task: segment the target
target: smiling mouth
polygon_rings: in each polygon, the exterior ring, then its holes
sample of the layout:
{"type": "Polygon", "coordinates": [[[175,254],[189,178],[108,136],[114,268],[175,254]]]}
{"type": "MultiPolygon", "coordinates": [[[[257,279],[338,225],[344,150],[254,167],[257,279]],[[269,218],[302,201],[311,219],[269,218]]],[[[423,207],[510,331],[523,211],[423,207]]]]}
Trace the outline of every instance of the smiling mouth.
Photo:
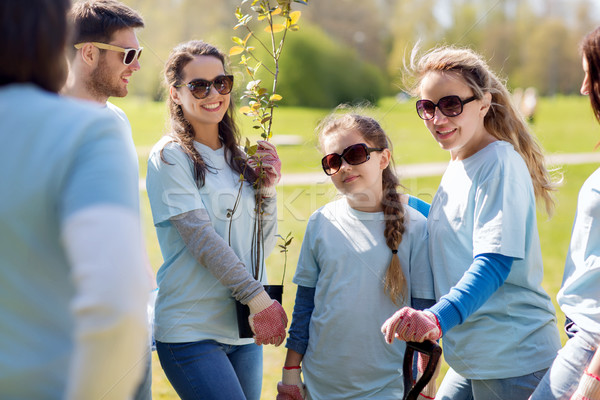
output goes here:
{"type": "Polygon", "coordinates": [[[202,105],[202,108],[207,109],[205,110],[212,111],[218,109],[221,105],[221,103],[217,102],[218,103],[214,103],[202,105]]]}
{"type": "Polygon", "coordinates": [[[355,175],[353,175],[348,177],[347,177],[343,179],[344,184],[345,183],[348,183],[353,181],[359,177],[355,175]]]}
{"type": "Polygon", "coordinates": [[[452,128],[454,129],[450,129],[443,131],[437,130],[436,133],[440,136],[447,136],[455,132],[456,130],[456,128],[452,128]]]}

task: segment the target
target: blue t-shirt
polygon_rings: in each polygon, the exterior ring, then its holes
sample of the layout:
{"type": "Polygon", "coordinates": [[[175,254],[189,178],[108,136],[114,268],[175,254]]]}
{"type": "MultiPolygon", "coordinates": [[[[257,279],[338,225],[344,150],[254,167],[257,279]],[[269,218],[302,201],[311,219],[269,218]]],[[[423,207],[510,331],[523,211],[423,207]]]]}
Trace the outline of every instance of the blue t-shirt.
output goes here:
{"type": "MultiPolygon", "coordinates": [[[[315,288],[314,308],[310,322],[308,347],[303,359],[303,372],[309,397],[313,399],[397,399],[403,397],[402,366],[405,343],[397,340],[389,346],[380,331],[381,326],[398,308],[384,292],[384,280],[392,255],[384,237],[385,220],[383,212],[369,213],[353,210],[344,197],[319,209],[310,217],[303,242],[295,275],[293,281],[298,285],[315,288]]],[[[406,206],[406,230],[397,252],[408,285],[403,305],[410,305],[410,297],[433,298],[433,284],[427,251],[426,220],[420,213],[406,206]]]]}
{"type": "MultiPolygon", "coordinates": [[[[206,174],[204,185],[198,190],[192,171],[192,162],[179,146],[168,137],[164,137],[153,148],[149,158],[146,184],[154,222],[164,262],[157,274],[159,292],[156,300],[154,334],[156,340],[169,343],[189,342],[212,339],[227,344],[236,345],[252,343],[254,339],[239,339],[234,299],[229,289],[221,284],[186,248],[185,243],[169,218],[194,210],[206,210],[216,233],[226,241],[251,272],[251,241],[253,229],[255,200],[253,187],[244,181],[239,207],[233,217],[233,226],[229,229],[231,219],[226,216],[233,207],[240,187],[240,176],[230,168],[225,159],[224,147],[214,150],[198,142],[193,143],[209,168],[206,174]],[[164,148],[163,156],[166,162],[162,161],[160,151],[164,148]]],[[[265,256],[273,249],[275,239],[274,234],[272,240],[265,241],[265,256]]],[[[263,262],[261,266],[262,283],[267,283],[263,262]]],[[[273,225],[277,222],[272,216],[267,218],[273,225]]],[[[265,231],[273,230],[265,226],[265,231]]]]}
{"type": "Polygon", "coordinates": [[[496,141],[465,160],[450,162],[432,202],[428,218],[429,248],[437,299],[445,295],[462,277],[478,254],[497,253],[514,259],[510,273],[502,286],[477,310],[461,324],[449,330],[443,337],[444,358],[457,373],[469,379],[499,379],[525,375],[548,367],[552,362],[560,345],[554,309],[549,297],[542,287],[543,269],[536,217],[535,199],[531,179],[525,162],[508,142],[496,141]]]}
{"type": "Polygon", "coordinates": [[[70,303],[75,293],[70,264],[61,243],[61,229],[65,221],[75,213],[96,205],[117,205],[138,212],[138,174],[131,168],[120,124],[103,110],[82,102],[52,94],[29,84],[15,84],[0,87],[0,132],[3,144],[0,148],[0,185],[3,191],[0,200],[0,311],[2,322],[0,333],[0,397],[36,399],[63,398],[70,359],[72,355],[74,322],[70,303]]]}
{"type": "Polygon", "coordinates": [[[577,210],[573,227],[569,250],[566,260],[562,287],[557,296],[558,302],[567,317],[576,323],[579,328],[600,338],[600,169],[598,169],[586,180],[579,192],[577,210]]]}

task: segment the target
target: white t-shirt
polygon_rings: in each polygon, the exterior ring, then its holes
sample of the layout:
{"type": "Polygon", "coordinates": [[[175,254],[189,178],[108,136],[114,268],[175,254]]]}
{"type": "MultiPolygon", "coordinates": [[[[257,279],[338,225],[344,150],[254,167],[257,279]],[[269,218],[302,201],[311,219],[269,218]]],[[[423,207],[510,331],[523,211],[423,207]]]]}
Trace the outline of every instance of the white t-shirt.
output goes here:
{"type": "Polygon", "coordinates": [[[558,302],[565,314],[576,323],[578,327],[600,338],[600,169],[598,169],[586,180],[579,192],[577,210],[568,254],[566,260],[562,287],[557,296],[558,302]]]}
{"type": "Polygon", "coordinates": [[[494,253],[514,258],[511,271],[505,282],[483,305],[461,324],[449,330],[442,339],[445,360],[456,372],[469,379],[497,379],[521,376],[548,367],[552,362],[560,345],[554,308],[549,297],[542,287],[543,269],[536,217],[535,199],[531,179],[525,162],[509,143],[497,140],[465,160],[450,162],[432,202],[428,218],[429,250],[437,298],[447,294],[468,269],[477,254],[494,253]]]}
{"type": "MultiPolygon", "coordinates": [[[[385,220],[383,212],[367,213],[353,210],[344,198],[326,205],[315,212],[308,223],[293,281],[299,285],[315,288],[315,306],[310,320],[308,347],[303,359],[303,372],[310,399],[398,399],[403,397],[402,367],[405,345],[401,340],[387,345],[380,330],[382,324],[399,309],[384,292],[384,280],[392,255],[384,239],[385,220]]],[[[406,229],[397,252],[407,284],[405,305],[410,305],[410,297],[433,299],[433,284],[427,249],[426,219],[417,211],[406,205],[406,229]]]]}
{"type": "MultiPolygon", "coordinates": [[[[209,167],[205,177],[205,184],[198,190],[193,175],[191,161],[178,144],[170,142],[170,138],[164,137],[153,147],[149,158],[146,184],[155,226],[164,261],[157,274],[159,293],[156,301],[154,334],[156,340],[169,343],[188,342],[212,339],[226,344],[237,345],[253,343],[253,339],[239,339],[234,300],[229,289],[224,286],[187,251],[185,243],[169,218],[194,210],[206,210],[216,231],[230,246],[250,272],[251,264],[251,241],[254,219],[254,190],[250,184],[244,182],[240,204],[234,216],[230,236],[228,210],[233,209],[240,185],[240,176],[227,165],[223,147],[215,150],[197,142],[193,143],[209,167]],[[160,151],[164,148],[163,157],[168,163],[162,161],[160,151]]],[[[267,283],[263,262],[261,269],[262,282],[267,283]]],[[[265,243],[266,255],[273,248],[265,243]]]]}

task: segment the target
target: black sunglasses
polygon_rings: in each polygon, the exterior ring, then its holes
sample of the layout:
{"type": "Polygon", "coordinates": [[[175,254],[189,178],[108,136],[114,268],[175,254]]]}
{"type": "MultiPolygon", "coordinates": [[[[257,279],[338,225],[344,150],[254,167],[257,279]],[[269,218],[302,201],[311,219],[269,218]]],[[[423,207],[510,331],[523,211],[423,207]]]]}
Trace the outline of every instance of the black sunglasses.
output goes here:
{"type": "Polygon", "coordinates": [[[342,164],[342,160],[344,160],[351,165],[358,165],[364,163],[370,159],[370,153],[374,151],[381,151],[385,148],[371,148],[363,143],[358,143],[350,146],[344,149],[341,155],[336,153],[329,154],[322,158],[322,167],[325,173],[330,176],[338,172],[342,164]]]}
{"type": "Polygon", "coordinates": [[[208,96],[212,86],[220,95],[225,95],[231,92],[233,85],[233,75],[221,75],[216,77],[212,82],[204,79],[195,79],[186,84],[175,85],[176,88],[187,86],[193,96],[198,99],[203,99],[208,96]]]}
{"type": "Polygon", "coordinates": [[[447,117],[454,117],[460,115],[463,111],[463,106],[476,99],[475,95],[467,99],[463,100],[456,95],[442,97],[437,104],[432,102],[431,100],[418,100],[416,103],[417,112],[420,118],[424,120],[430,120],[434,118],[435,114],[435,107],[439,108],[440,112],[447,117]]]}

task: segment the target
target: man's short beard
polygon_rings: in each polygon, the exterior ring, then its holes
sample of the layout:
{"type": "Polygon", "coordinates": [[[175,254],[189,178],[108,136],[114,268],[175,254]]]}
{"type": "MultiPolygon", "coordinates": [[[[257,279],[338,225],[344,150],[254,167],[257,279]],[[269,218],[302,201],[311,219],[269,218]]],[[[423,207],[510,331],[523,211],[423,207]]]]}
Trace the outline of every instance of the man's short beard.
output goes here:
{"type": "Polygon", "coordinates": [[[105,59],[105,54],[101,54],[97,67],[93,70],[87,83],[88,92],[95,98],[124,97],[127,95],[127,91],[122,89],[120,86],[113,84],[115,78],[106,64],[105,59]]]}

